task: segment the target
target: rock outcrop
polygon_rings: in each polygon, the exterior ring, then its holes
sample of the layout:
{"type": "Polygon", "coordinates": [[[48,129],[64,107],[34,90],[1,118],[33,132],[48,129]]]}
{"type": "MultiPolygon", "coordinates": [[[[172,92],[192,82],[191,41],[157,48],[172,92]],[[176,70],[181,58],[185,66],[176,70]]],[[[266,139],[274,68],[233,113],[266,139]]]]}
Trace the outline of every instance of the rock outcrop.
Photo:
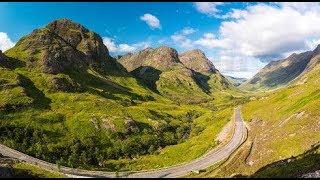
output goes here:
{"type": "Polygon", "coordinates": [[[41,71],[47,73],[56,74],[65,72],[75,68],[81,70],[91,68],[97,71],[106,72],[113,70],[124,70],[115,59],[110,56],[107,48],[103,43],[102,39],[99,35],[72,21],[67,19],[60,19],[52,22],[43,28],[34,30],[32,33],[24,37],[17,42],[16,46],[9,50],[9,54],[16,57],[16,58],[27,62],[28,67],[40,67],[41,71]],[[15,52],[20,52],[19,54],[15,52]]]}
{"type": "Polygon", "coordinates": [[[179,57],[180,61],[187,67],[198,72],[212,73],[216,71],[216,69],[212,62],[205,56],[204,52],[198,49],[194,50],[193,50],[180,54],[179,57]]]}

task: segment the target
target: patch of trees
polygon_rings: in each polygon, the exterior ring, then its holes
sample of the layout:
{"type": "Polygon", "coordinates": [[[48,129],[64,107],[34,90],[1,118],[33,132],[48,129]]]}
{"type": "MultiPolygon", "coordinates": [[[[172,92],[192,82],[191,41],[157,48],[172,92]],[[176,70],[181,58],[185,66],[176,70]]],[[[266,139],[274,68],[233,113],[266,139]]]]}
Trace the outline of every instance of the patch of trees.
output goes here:
{"type": "Polygon", "coordinates": [[[168,125],[158,131],[154,131],[150,129],[144,129],[138,134],[125,135],[123,134],[114,134],[108,138],[102,138],[98,135],[84,139],[80,139],[71,135],[65,135],[69,133],[47,131],[42,129],[37,129],[30,127],[19,127],[16,125],[7,125],[5,126],[0,126],[0,140],[3,144],[37,158],[50,162],[55,163],[59,166],[78,167],[105,167],[105,160],[111,159],[128,158],[136,158],[142,155],[158,153],[160,148],[161,149],[168,145],[177,144],[180,138],[184,138],[190,133],[188,127],[172,127],[168,125]],[[166,131],[168,130],[176,130],[174,131],[166,131]]]}

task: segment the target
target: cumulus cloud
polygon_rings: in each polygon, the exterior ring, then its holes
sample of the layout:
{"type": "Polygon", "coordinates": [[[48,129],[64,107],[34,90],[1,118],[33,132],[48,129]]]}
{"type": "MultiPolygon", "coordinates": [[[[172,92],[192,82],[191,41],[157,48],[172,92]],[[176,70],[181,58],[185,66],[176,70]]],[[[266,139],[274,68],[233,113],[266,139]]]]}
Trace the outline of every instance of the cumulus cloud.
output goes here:
{"type": "Polygon", "coordinates": [[[118,54],[122,54],[130,52],[133,52],[142,49],[146,49],[144,48],[150,47],[151,43],[149,42],[141,42],[129,45],[130,44],[125,44],[125,43],[117,45],[112,38],[107,37],[103,37],[103,41],[104,45],[108,48],[109,52],[113,54],[117,53],[118,54]]]}
{"type": "Polygon", "coordinates": [[[149,14],[144,14],[144,15],[140,17],[140,20],[144,21],[148,24],[151,29],[156,29],[156,28],[160,29],[162,28],[159,20],[156,16],[149,14]]]}
{"type": "Polygon", "coordinates": [[[195,3],[196,10],[200,12],[201,13],[206,14],[210,16],[217,16],[217,13],[221,11],[217,9],[217,5],[218,6],[223,4],[223,2],[195,2],[194,5],[195,3]]]}
{"type": "Polygon", "coordinates": [[[171,34],[171,39],[174,43],[174,44],[180,48],[185,49],[183,50],[190,49],[194,48],[194,42],[190,39],[187,36],[194,33],[198,31],[199,30],[190,27],[186,27],[181,30],[177,32],[172,35],[171,34]]]}
{"type": "Polygon", "coordinates": [[[1,32],[0,33],[0,50],[4,52],[5,51],[13,47],[16,44],[8,37],[7,33],[1,32]]]}
{"type": "Polygon", "coordinates": [[[254,57],[269,61],[276,58],[279,58],[287,52],[303,50],[309,50],[314,39],[320,39],[320,26],[315,25],[320,23],[320,3],[303,3],[295,4],[281,3],[277,6],[273,5],[259,4],[247,7],[245,10],[234,10],[228,13],[229,18],[233,18],[231,20],[222,22],[219,31],[219,38],[205,37],[198,40],[196,44],[209,48],[222,48],[242,56],[254,57]]]}
{"type": "Polygon", "coordinates": [[[220,55],[219,57],[215,58],[209,57],[211,58],[207,58],[212,61],[217,69],[219,69],[220,72],[225,75],[236,77],[246,78],[250,78],[256,74],[260,69],[264,67],[267,63],[259,61],[260,60],[252,57],[241,56],[231,55],[220,55]]]}
{"type": "Polygon", "coordinates": [[[193,33],[197,32],[197,29],[195,29],[190,27],[186,27],[182,29],[182,34],[185,35],[193,34],[193,33]]]}

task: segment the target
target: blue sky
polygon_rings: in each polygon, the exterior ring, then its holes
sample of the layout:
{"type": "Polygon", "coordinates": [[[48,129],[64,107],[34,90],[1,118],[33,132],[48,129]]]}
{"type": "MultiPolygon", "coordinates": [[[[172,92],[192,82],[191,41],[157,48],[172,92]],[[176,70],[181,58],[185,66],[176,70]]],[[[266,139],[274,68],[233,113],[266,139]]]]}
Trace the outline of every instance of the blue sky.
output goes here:
{"type": "Polygon", "coordinates": [[[68,18],[83,25],[99,34],[112,55],[123,54],[140,50],[149,47],[155,48],[162,45],[173,47],[180,53],[193,49],[202,49],[208,57],[223,74],[239,77],[250,78],[269,61],[285,57],[291,53],[313,49],[320,41],[320,28],[315,26],[320,20],[320,3],[230,3],[216,3],[168,2],[164,3],[158,2],[143,2],[135,3],[131,2],[113,3],[109,2],[81,3],[20,3],[8,3],[0,2],[0,50],[4,51],[13,46],[23,36],[30,33],[33,29],[40,28],[52,21],[59,18],[68,18]]]}

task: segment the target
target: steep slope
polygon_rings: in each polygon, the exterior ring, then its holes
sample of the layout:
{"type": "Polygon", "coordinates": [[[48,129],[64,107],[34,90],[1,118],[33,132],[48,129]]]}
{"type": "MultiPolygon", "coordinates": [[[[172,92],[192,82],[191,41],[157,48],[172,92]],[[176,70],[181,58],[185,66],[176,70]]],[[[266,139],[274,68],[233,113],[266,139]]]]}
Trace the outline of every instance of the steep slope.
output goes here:
{"type": "Polygon", "coordinates": [[[119,62],[130,72],[136,77],[140,79],[152,89],[162,95],[171,99],[180,101],[197,102],[212,99],[212,95],[217,91],[222,91],[234,88],[214,66],[205,56],[203,52],[199,50],[194,50],[178,55],[177,51],[171,48],[162,46],[155,49],[149,48],[146,49],[133,54],[128,54],[119,59],[119,62]]]}
{"type": "MultiPolygon", "coordinates": [[[[108,49],[103,44],[100,36],[78,24],[66,19],[62,19],[51,22],[43,28],[35,30],[28,35],[20,39],[16,45],[0,56],[0,143],[41,159],[61,165],[86,168],[97,167],[104,167],[112,171],[119,167],[110,166],[106,167],[106,160],[117,160],[121,158],[135,158],[143,155],[155,153],[159,148],[184,142],[189,139],[195,127],[194,119],[212,111],[206,108],[190,105],[179,105],[148,89],[127,72],[125,68],[108,54],[108,49]]],[[[162,53],[157,52],[153,57],[158,60],[159,66],[154,66],[164,71],[167,66],[181,72],[178,68],[185,67],[177,62],[177,57],[171,49],[162,53]],[[162,65],[162,56],[172,58],[162,65]]],[[[186,79],[186,83],[192,79],[186,79]]]]}
{"type": "Polygon", "coordinates": [[[303,174],[317,170],[319,167],[320,150],[319,152],[320,138],[320,113],[319,109],[320,105],[320,54],[311,59],[307,66],[308,68],[301,75],[291,82],[288,86],[272,92],[267,93],[260,93],[256,95],[255,100],[243,105],[242,111],[244,120],[245,119],[249,128],[249,136],[247,141],[241,149],[224,164],[215,170],[207,171],[205,177],[221,177],[236,176],[241,177],[245,176],[254,177],[298,177],[303,174]]]}
{"type": "Polygon", "coordinates": [[[104,45],[100,36],[78,24],[66,19],[61,19],[52,22],[43,28],[34,30],[32,33],[20,39],[14,47],[6,52],[8,56],[25,61],[27,67],[34,68],[38,68],[43,72],[53,74],[65,72],[74,68],[78,70],[91,68],[95,70],[105,72],[114,70],[114,72],[120,72],[121,66],[108,54],[108,50],[104,45]]]}
{"type": "Polygon", "coordinates": [[[195,79],[195,72],[185,67],[180,61],[178,56],[178,52],[174,49],[169,47],[162,46],[155,49],[149,48],[146,49],[133,54],[128,54],[119,59],[119,62],[130,72],[136,77],[148,85],[149,88],[159,93],[164,96],[174,100],[181,101],[190,102],[199,101],[204,99],[208,99],[209,97],[201,86],[198,86],[197,82],[195,79]],[[186,100],[185,96],[190,96],[190,98],[186,100]]]}
{"type": "Polygon", "coordinates": [[[199,72],[212,73],[216,71],[216,69],[213,64],[210,60],[208,60],[203,51],[202,51],[198,49],[194,50],[188,51],[179,55],[179,58],[182,63],[187,67],[195,71],[199,72]]]}
{"type": "Polygon", "coordinates": [[[246,82],[239,87],[248,90],[264,90],[271,89],[279,87],[286,85],[300,75],[306,68],[311,59],[320,53],[320,47],[318,44],[317,48],[312,51],[308,51],[303,53],[297,54],[295,53],[286,58],[281,60],[275,61],[269,63],[252,78],[246,82]]]}

